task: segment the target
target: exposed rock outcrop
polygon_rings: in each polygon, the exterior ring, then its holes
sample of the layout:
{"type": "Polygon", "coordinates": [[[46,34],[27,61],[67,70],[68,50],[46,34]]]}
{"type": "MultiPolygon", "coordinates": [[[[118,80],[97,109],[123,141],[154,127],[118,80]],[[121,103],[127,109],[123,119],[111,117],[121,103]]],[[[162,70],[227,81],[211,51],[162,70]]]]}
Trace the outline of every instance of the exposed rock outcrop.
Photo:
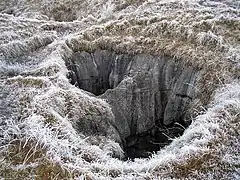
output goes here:
{"type": "MultiPolygon", "coordinates": [[[[183,132],[183,128],[173,124],[178,123],[185,126],[189,123],[185,115],[187,111],[188,106],[195,96],[194,87],[197,75],[197,71],[192,67],[184,67],[179,63],[174,62],[170,57],[158,57],[145,54],[134,55],[128,54],[118,54],[105,50],[98,50],[92,53],[84,52],[79,52],[74,54],[71,60],[67,62],[68,66],[72,71],[70,76],[72,83],[77,85],[80,88],[90,92],[107,101],[111,105],[115,120],[111,121],[116,123],[111,125],[116,128],[123,142],[123,147],[136,147],[128,153],[133,157],[141,156],[142,150],[139,153],[137,149],[159,149],[159,145],[165,144],[168,140],[162,132],[167,130],[170,135],[176,136],[183,132]]],[[[98,133],[105,134],[103,131],[98,133]]]]}

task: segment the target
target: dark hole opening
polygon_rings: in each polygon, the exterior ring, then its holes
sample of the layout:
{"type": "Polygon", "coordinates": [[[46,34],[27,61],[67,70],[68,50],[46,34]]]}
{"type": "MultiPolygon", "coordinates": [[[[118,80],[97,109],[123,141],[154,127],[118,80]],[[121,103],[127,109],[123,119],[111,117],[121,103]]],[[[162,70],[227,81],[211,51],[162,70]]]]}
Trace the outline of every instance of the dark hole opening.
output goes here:
{"type": "Polygon", "coordinates": [[[112,89],[112,87],[110,85],[108,80],[107,80],[103,77],[91,76],[90,79],[81,79],[81,81],[75,80],[72,75],[71,82],[70,80],[71,84],[75,84],[79,88],[92,93],[97,96],[101,95],[102,94],[108,90],[108,89],[112,89]]]}
{"type": "Polygon", "coordinates": [[[137,135],[133,135],[126,138],[125,137],[125,142],[124,151],[126,155],[126,156],[125,160],[129,159],[133,160],[135,158],[147,158],[158,151],[162,148],[171,143],[174,138],[179,137],[183,134],[184,130],[188,126],[180,124],[177,123],[170,127],[156,127],[150,130],[137,135]]]}

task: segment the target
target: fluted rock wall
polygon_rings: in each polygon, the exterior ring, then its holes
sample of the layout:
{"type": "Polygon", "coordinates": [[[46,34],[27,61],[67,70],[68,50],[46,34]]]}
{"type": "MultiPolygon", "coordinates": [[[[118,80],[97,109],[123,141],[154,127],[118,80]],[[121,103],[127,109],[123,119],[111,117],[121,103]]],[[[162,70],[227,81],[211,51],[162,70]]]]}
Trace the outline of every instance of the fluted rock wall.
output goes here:
{"type": "MultiPolygon", "coordinates": [[[[194,88],[198,73],[193,67],[184,67],[179,63],[174,62],[170,57],[158,57],[147,54],[132,55],[130,54],[118,54],[105,50],[98,50],[92,53],[84,52],[79,52],[74,54],[71,60],[65,62],[71,71],[70,76],[72,83],[77,85],[80,88],[90,92],[107,101],[111,105],[115,120],[111,120],[113,126],[118,132],[122,140],[123,147],[129,147],[133,145],[138,149],[144,148],[148,150],[148,147],[144,147],[146,143],[150,145],[149,141],[153,141],[160,144],[164,144],[168,139],[159,133],[164,129],[169,129],[169,133],[175,135],[181,134],[183,130],[179,130],[180,127],[174,128],[176,122],[185,126],[190,122],[185,115],[187,112],[188,106],[194,98],[196,94],[194,88]],[[136,147],[136,144],[140,144],[141,147],[136,147]]],[[[159,145],[152,147],[157,149],[159,145]]],[[[98,133],[105,134],[103,131],[98,133]]],[[[107,119],[102,121],[108,121],[107,119]]],[[[138,152],[134,156],[137,156],[138,152]]]]}

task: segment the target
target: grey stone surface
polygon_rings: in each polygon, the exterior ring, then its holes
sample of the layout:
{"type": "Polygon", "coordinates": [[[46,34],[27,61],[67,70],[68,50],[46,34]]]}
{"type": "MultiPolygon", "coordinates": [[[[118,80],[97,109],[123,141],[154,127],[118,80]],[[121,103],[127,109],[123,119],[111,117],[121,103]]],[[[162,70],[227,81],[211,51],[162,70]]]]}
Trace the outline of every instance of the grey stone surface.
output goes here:
{"type": "MultiPolygon", "coordinates": [[[[112,124],[117,130],[126,147],[131,144],[131,140],[124,142],[125,140],[150,131],[155,131],[164,127],[172,127],[175,122],[177,122],[184,125],[184,116],[187,111],[188,104],[194,99],[195,93],[193,88],[198,74],[193,67],[184,67],[179,63],[174,62],[170,57],[157,57],[145,54],[134,55],[120,54],[104,50],[99,50],[92,53],[82,52],[74,54],[70,67],[74,73],[71,77],[73,83],[77,84],[79,88],[89,91],[101,98],[106,99],[111,106],[115,119],[115,124],[112,124]]],[[[149,132],[148,137],[149,140],[149,132]]]]}

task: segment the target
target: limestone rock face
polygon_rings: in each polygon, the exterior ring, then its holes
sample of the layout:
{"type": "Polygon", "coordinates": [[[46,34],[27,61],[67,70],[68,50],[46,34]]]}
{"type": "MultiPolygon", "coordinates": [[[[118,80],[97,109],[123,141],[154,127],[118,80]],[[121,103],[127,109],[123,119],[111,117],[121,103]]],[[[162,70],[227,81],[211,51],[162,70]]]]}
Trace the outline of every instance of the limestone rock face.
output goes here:
{"type": "MultiPolygon", "coordinates": [[[[197,71],[192,67],[183,67],[180,63],[176,63],[169,57],[157,57],[146,54],[133,55],[125,54],[118,54],[104,50],[99,50],[92,53],[83,52],[75,53],[69,65],[68,65],[72,71],[71,78],[72,82],[80,88],[90,92],[107,101],[111,106],[115,118],[113,126],[116,128],[125,146],[128,146],[136,141],[142,142],[141,134],[147,134],[149,142],[149,136],[156,138],[156,134],[159,138],[159,131],[165,127],[173,127],[175,122],[185,125],[185,115],[188,106],[195,96],[194,87],[197,75],[197,71]]],[[[156,141],[161,142],[158,138],[156,141]]]]}

